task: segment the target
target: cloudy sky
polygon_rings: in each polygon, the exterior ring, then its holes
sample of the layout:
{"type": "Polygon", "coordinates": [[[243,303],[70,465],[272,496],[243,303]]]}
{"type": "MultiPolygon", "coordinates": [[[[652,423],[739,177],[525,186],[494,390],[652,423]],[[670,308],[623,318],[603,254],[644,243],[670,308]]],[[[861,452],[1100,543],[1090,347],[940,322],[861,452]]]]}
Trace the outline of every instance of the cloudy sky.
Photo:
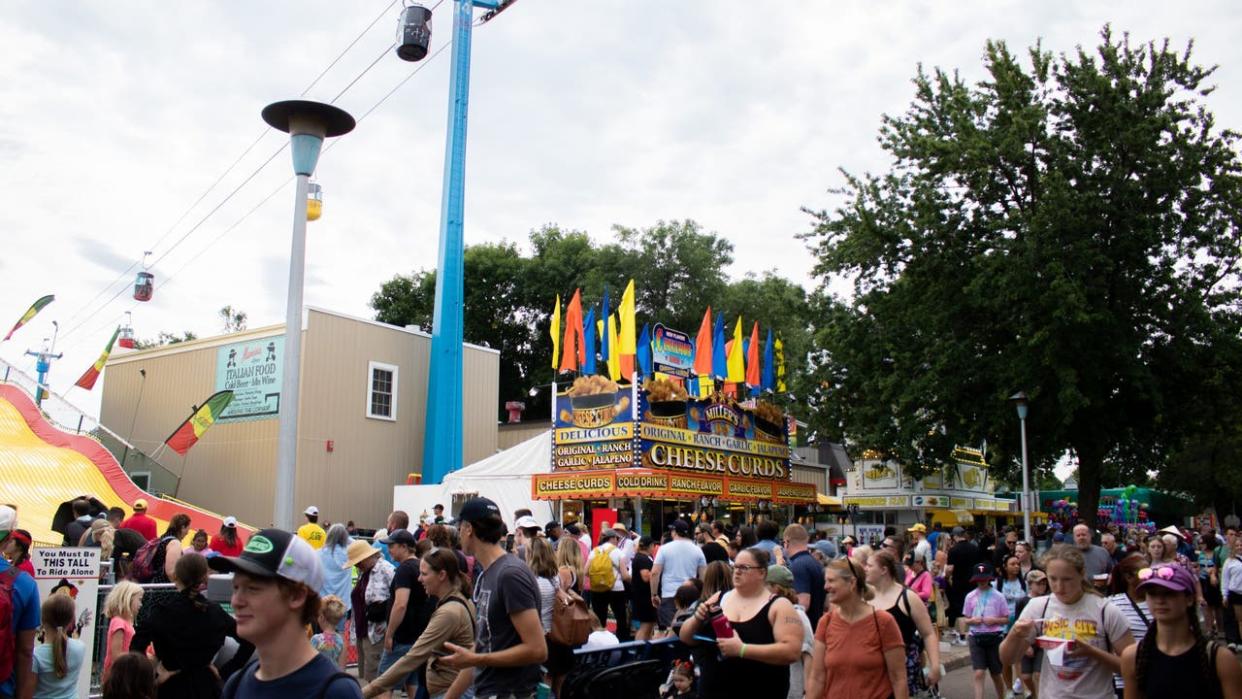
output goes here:
{"type": "MultiPolygon", "coordinates": [[[[53,369],[52,386],[67,388],[92,361],[128,309],[140,338],[168,330],[218,333],[217,309],[228,303],[249,313],[251,327],[283,321],[293,188],[287,151],[260,169],[287,137],[265,129],[258,112],[269,102],[298,96],[373,19],[380,19],[307,94],[367,118],[322,156],[318,173],[326,198],[324,217],[309,227],[306,303],[369,317],[368,297],[391,275],[434,266],[437,251],[450,51],[416,65],[385,51],[393,40],[398,6],[388,0],[53,3],[34,0],[0,6],[0,254],[0,322],[6,329],[38,295],[55,292],[58,300],[0,351],[0,357],[31,371],[22,351],[39,345],[59,320],[65,359],[53,369]],[[129,297],[133,273],[121,274],[150,249],[159,286],[154,301],[139,305],[129,297]],[[420,70],[380,105],[375,105],[416,69],[420,70]]],[[[772,270],[811,285],[809,256],[795,236],[810,226],[800,207],[831,208],[840,168],[858,172],[883,169],[886,160],[874,141],[881,115],[905,109],[917,64],[957,69],[968,79],[979,79],[984,41],[996,37],[1020,52],[1039,38],[1054,52],[1094,45],[1104,22],[1142,39],[1168,37],[1180,46],[1193,37],[1199,62],[1221,66],[1210,103],[1222,125],[1242,129],[1242,16],[1234,3],[1100,2],[814,2],[802,3],[523,0],[475,33],[466,193],[466,241],[525,240],[529,230],[551,223],[607,238],[611,225],[648,226],[661,219],[692,218],[735,244],[734,276],[772,270]]],[[[435,8],[433,50],[449,41],[449,4],[435,8]]],[[[74,391],[69,398],[95,410],[97,395],[74,391]]]]}

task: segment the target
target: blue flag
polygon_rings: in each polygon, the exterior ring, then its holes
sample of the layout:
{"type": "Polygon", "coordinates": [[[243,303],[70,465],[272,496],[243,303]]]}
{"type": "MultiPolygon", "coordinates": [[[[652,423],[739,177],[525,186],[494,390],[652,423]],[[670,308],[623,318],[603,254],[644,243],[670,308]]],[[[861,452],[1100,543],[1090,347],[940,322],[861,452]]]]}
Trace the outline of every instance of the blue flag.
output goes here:
{"type": "Polygon", "coordinates": [[[761,386],[764,391],[771,392],[775,390],[774,336],[770,327],[769,327],[766,338],[763,354],[763,361],[761,382],[761,386]]]}
{"type": "Polygon", "coordinates": [[[583,350],[585,357],[581,370],[583,375],[591,375],[595,374],[596,368],[596,336],[597,330],[595,316],[595,310],[592,306],[588,311],[586,318],[584,319],[583,328],[584,339],[583,344],[583,350]]]}
{"type": "Polygon", "coordinates": [[[724,325],[724,313],[719,313],[716,317],[713,332],[713,342],[712,373],[715,378],[722,379],[728,375],[727,366],[727,358],[725,348],[726,343],[724,325]]]}
{"type": "Polygon", "coordinates": [[[600,339],[601,351],[601,356],[604,362],[608,363],[611,357],[611,352],[613,349],[610,345],[610,326],[611,314],[609,296],[607,287],[605,284],[602,303],[602,317],[603,325],[600,339]]]}
{"type": "Polygon", "coordinates": [[[640,335],[636,349],[640,375],[640,380],[651,375],[652,371],[652,356],[649,324],[645,324],[640,335]]]}

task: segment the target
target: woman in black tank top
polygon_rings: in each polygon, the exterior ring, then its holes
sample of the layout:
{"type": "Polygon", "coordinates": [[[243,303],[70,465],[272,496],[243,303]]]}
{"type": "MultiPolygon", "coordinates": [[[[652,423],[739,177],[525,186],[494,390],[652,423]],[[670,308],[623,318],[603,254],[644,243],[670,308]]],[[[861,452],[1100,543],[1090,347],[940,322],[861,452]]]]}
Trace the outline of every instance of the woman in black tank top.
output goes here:
{"type": "Polygon", "coordinates": [[[1242,696],[1242,669],[1233,653],[1223,646],[1205,638],[1199,626],[1194,577],[1179,564],[1165,564],[1140,570],[1138,589],[1144,592],[1153,623],[1143,640],[1126,648],[1122,653],[1121,664],[1126,699],[1156,699],[1164,697],[1181,697],[1237,699],[1242,696]]]}
{"type": "Polygon", "coordinates": [[[883,609],[891,615],[899,628],[905,647],[908,692],[913,696],[938,683],[940,676],[939,638],[926,606],[916,593],[897,582],[897,562],[895,556],[887,550],[877,552],[870,557],[865,570],[867,582],[875,589],[877,597],[871,604],[879,609],[876,602],[889,596],[893,588],[899,589],[892,605],[883,609]],[[925,676],[923,669],[925,659],[930,673],[925,676]]]}
{"type": "Polygon", "coordinates": [[[719,654],[715,662],[704,663],[700,668],[699,696],[704,698],[727,697],[785,697],[789,690],[789,665],[800,658],[802,642],[802,624],[789,600],[771,594],[766,587],[768,557],[765,551],[751,548],[738,553],[733,574],[734,589],[722,595],[715,595],[699,605],[694,615],[683,624],[680,634],[681,641],[693,646],[715,639],[719,654]],[[718,638],[715,629],[725,623],[713,617],[722,614],[732,630],[732,635],[718,638]],[[757,610],[745,618],[736,618],[738,609],[753,609],[759,600],[765,600],[757,610]]]}

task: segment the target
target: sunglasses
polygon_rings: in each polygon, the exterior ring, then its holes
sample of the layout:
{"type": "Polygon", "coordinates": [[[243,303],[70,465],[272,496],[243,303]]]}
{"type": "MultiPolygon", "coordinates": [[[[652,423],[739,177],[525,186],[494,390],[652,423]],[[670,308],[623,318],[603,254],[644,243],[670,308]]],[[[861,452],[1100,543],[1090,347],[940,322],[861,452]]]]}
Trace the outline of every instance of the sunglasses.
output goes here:
{"type": "Polygon", "coordinates": [[[1145,581],[1150,579],[1154,575],[1163,580],[1171,580],[1174,576],[1174,572],[1171,566],[1163,566],[1158,568],[1144,568],[1138,571],[1138,577],[1140,581],[1145,581]]]}

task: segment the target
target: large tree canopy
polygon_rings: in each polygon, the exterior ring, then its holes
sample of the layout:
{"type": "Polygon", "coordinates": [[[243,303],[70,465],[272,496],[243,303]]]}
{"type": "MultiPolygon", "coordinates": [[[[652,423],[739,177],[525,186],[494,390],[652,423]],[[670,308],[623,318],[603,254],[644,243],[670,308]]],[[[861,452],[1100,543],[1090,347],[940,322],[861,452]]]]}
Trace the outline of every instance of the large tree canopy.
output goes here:
{"type": "Polygon", "coordinates": [[[917,469],[946,461],[953,444],[989,442],[993,467],[1011,474],[1017,460],[1018,422],[1007,396],[1024,389],[1031,397],[1028,431],[1032,462],[1046,468],[1069,451],[1079,462],[1080,511],[1093,522],[1104,469],[1122,478],[1166,465],[1166,457],[1193,430],[1181,408],[1212,381],[1213,369],[1238,341],[1239,171],[1235,133],[1218,129],[1204,102],[1213,70],[1193,64],[1190,49],[1174,52],[1167,43],[1135,44],[1104,29],[1099,47],[1054,56],[1037,45],[1020,61],[1001,43],[986,44],[984,80],[970,85],[954,73],[918,71],[913,104],[904,115],[884,118],[879,141],[892,158],[891,170],[880,175],[846,176],[843,207],[812,213],[817,224],[806,237],[818,257],[817,276],[854,280],[854,297],[845,301],[820,290],[814,403],[821,430],[879,450],[917,469]]]}
{"type": "MultiPolygon", "coordinates": [[[[625,284],[633,277],[636,287],[636,313],[638,325],[658,322],[694,335],[708,306],[732,323],[740,313],[748,330],[755,319],[765,331],[770,326],[784,340],[791,390],[797,393],[811,334],[807,295],[802,287],[771,272],[730,281],[726,270],[733,262],[732,245],[689,220],[664,222],[642,229],[615,227],[609,242],[595,243],[586,233],[547,227],[531,232],[529,255],[510,243],[473,245],[465,249],[464,339],[501,350],[499,407],[507,400],[525,400],[529,416],[547,415],[550,408],[546,389],[531,397],[528,389],[551,383],[554,374],[551,364],[550,313],[558,293],[566,304],[576,287],[582,290],[584,306],[598,306],[607,284],[614,313],[625,284]]],[[[430,329],[434,305],[435,270],[421,270],[411,275],[399,275],[384,283],[370,301],[379,321],[400,325],[417,324],[430,329]]]]}

